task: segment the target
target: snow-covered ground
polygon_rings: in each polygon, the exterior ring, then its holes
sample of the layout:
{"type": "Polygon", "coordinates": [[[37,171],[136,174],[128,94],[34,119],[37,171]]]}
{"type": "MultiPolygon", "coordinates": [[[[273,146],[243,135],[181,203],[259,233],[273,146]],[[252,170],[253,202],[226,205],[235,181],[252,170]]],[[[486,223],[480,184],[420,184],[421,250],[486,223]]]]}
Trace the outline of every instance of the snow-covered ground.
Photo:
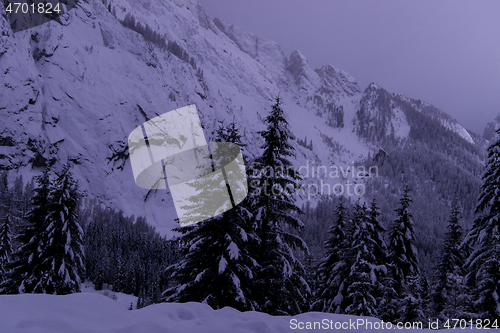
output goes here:
{"type": "MultiPolygon", "coordinates": [[[[368,318],[310,312],[293,317],[276,317],[256,312],[240,312],[231,308],[213,310],[207,305],[196,303],[186,303],[182,304],[166,303],[152,305],[139,310],[128,310],[122,305],[108,297],[95,293],[81,293],[64,296],[24,294],[22,295],[0,295],[0,332],[5,333],[23,332],[46,333],[168,333],[239,333],[323,332],[333,331],[352,332],[360,332],[415,331],[411,329],[399,329],[395,326],[389,329],[384,322],[384,328],[375,329],[381,324],[380,320],[368,318]],[[307,329],[308,322],[311,326],[316,322],[316,329],[307,329]]],[[[431,332],[427,328],[419,332],[431,332]]],[[[468,327],[467,332],[476,332],[468,327]]],[[[429,323],[422,323],[426,328],[429,323]]]]}
{"type": "Polygon", "coordinates": [[[138,297],[120,292],[116,292],[112,291],[112,286],[104,284],[103,289],[98,291],[95,288],[93,282],[87,281],[82,284],[81,289],[81,293],[93,293],[105,296],[115,301],[122,306],[127,309],[131,308],[136,309],[138,297]]]}

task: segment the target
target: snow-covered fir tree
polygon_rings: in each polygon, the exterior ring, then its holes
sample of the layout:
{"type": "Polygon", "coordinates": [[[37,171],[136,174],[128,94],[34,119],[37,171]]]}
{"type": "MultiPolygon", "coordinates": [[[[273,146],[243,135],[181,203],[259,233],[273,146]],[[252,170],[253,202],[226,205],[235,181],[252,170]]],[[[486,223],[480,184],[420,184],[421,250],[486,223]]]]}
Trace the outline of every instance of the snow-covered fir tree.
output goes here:
{"type": "Polygon", "coordinates": [[[0,177],[0,282],[2,281],[4,276],[6,272],[6,266],[10,258],[12,251],[12,244],[11,233],[12,221],[10,205],[11,200],[8,192],[7,173],[4,171],[0,177]]]}
{"type": "MultiPolygon", "coordinates": [[[[488,148],[488,159],[485,173],[483,177],[483,183],[475,212],[479,215],[475,220],[472,228],[464,241],[463,247],[474,248],[466,263],[468,271],[466,278],[466,282],[472,287],[475,298],[474,304],[475,310],[480,317],[491,320],[500,319],[500,198],[500,194],[498,190],[500,186],[500,138],[488,148]]],[[[496,134],[500,134],[498,130],[496,134]]]]}
{"type": "Polygon", "coordinates": [[[388,308],[401,307],[402,320],[411,320],[415,313],[420,313],[421,303],[419,292],[420,288],[417,286],[419,278],[418,259],[418,254],[416,244],[414,225],[412,217],[409,208],[412,201],[410,195],[408,186],[405,186],[402,197],[399,202],[399,206],[396,210],[397,215],[392,225],[389,237],[388,262],[391,282],[388,286],[389,290],[393,289],[397,297],[390,299],[397,304],[387,305],[388,308]]]}
{"type": "Polygon", "coordinates": [[[115,275],[113,279],[113,291],[117,292],[121,292],[124,290],[126,283],[126,277],[125,266],[123,262],[120,257],[118,257],[117,262],[117,269],[115,275]]]}
{"type": "Polygon", "coordinates": [[[251,168],[254,173],[251,178],[250,191],[251,209],[254,215],[260,242],[256,258],[260,266],[256,276],[256,288],[259,310],[273,315],[291,315],[296,314],[306,309],[310,293],[310,288],[306,280],[306,273],[303,266],[294,254],[294,248],[308,254],[307,244],[292,231],[304,229],[303,224],[297,216],[301,211],[295,203],[295,196],[300,186],[301,178],[289,159],[294,155],[294,149],[291,144],[293,137],[288,127],[288,123],[285,118],[281,99],[277,97],[271,112],[266,118],[267,129],[259,133],[264,140],[262,156],[258,157],[252,164],[251,168]]]}
{"type": "Polygon", "coordinates": [[[469,302],[466,288],[464,284],[464,269],[465,259],[464,254],[460,246],[463,240],[463,235],[461,226],[459,225],[460,213],[456,199],[453,203],[444,243],[440,258],[436,268],[436,277],[437,279],[435,291],[433,295],[434,316],[445,318],[464,318],[466,315],[466,308],[469,302]]]}
{"type": "MultiPolygon", "coordinates": [[[[250,214],[243,203],[211,219],[176,229],[183,235],[178,239],[181,245],[180,254],[180,261],[167,268],[167,272],[177,284],[164,292],[166,302],[184,302],[193,301],[206,303],[215,309],[219,309],[228,306],[243,311],[256,309],[253,292],[254,274],[256,267],[256,261],[249,250],[253,243],[257,242],[250,214]]],[[[227,129],[223,125],[218,129],[216,141],[222,141],[234,143],[242,147],[241,138],[235,124],[231,124],[227,129]]]]}
{"type": "Polygon", "coordinates": [[[379,305],[383,296],[384,290],[383,282],[387,272],[387,268],[385,264],[386,254],[386,247],[382,233],[384,229],[381,225],[378,219],[380,214],[375,200],[373,200],[368,211],[365,204],[356,203],[352,223],[352,238],[350,248],[352,262],[348,279],[349,285],[347,291],[347,299],[348,305],[345,311],[347,314],[370,316],[377,316],[379,305]]]}
{"type": "MultiPolygon", "coordinates": [[[[151,226],[147,225],[144,218],[124,217],[123,212],[103,207],[94,198],[83,203],[79,219],[85,231],[85,263],[87,271],[85,277],[97,285],[102,284],[113,285],[113,290],[138,295],[142,289],[146,297],[155,303],[159,303],[161,292],[168,285],[161,272],[176,259],[176,247],[173,242],[162,238],[151,226]]],[[[2,277],[0,293],[26,293],[39,292],[33,288],[44,276],[41,263],[44,246],[47,238],[44,234],[48,227],[48,218],[51,195],[55,184],[48,179],[52,173],[47,170],[35,179],[38,185],[35,192],[34,182],[29,182],[24,188],[18,176],[8,191],[0,191],[0,196],[5,195],[10,203],[8,212],[13,218],[12,228],[14,237],[12,242],[13,250],[10,262],[1,268],[7,273],[2,277]],[[26,198],[31,198],[32,205],[27,203],[26,198]],[[29,208],[28,213],[22,212],[29,208]],[[23,219],[17,217],[22,215],[23,219]]],[[[6,172],[3,172],[0,181],[0,188],[3,183],[7,189],[6,172]]]]}
{"type": "Polygon", "coordinates": [[[425,319],[423,308],[423,301],[421,297],[422,289],[420,283],[420,275],[411,275],[406,278],[405,291],[405,297],[399,302],[400,308],[400,313],[399,320],[405,322],[411,322],[420,321],[425,319]]]}
{"type": "Polygon", "coordinates": [[[375,276],[376,263],[376,259],[374,255],[374,245],[375,241],[372,238],[372,234],[367,217],[367,209],[365,205],[361,206],[359,202],[355,204],[355,209],[352,220],[352,235],[351,248],[352,264],[349,271],[347,293],[347,307],[344,313],[361,316],[377,316],[377,305],[376,294],[377,280],[375,276]]]}
{"type": "MultiPolygon", "coordinates": [[[[101,290],[103,289],[104,279],[104,269],[102,265],[102,263],[98,263],[95,270],[93,279],[94,289],[97,290],[101,290]]],[[[103,250],[103,252],[101,252],[104,257],[106,256],[106,254],[103,250]]]]}
{"type": "Polygon", "coordinates": [[[16,239],[20,244],[18,248],[14,250],[11,260],[7,266],[8,272],[5,279],[0,286],[1,292],[10,294],[21,293],[30,293],[34,292],[34,287],[39,281],[42,275],[41,266],[41,251],[45,245],[43,238],[48,226],[47,216],[48,212],[50,189],[50,185],[49,170],[47,169],[39,176],[35,177],[35,181],[38,186],[34,190],[31,200],[31,208],[27,214],[25,219],[25,223],[16,239]]]}
{"type": "Polygon", "coordinates": [[[311,255],[310,253],[305,255],[304,260],[304,266],[306,273],[306,280],[308,283],[312,292],[311,293],[311,297],[312,293],[316,290],[318,282],[318,270],[319,264],[312,254],[311,255]]]}
{"type": "Polygon", "coordinates": [[[342,313],[346,306],[347,280],[349,273],[350,261],[349,250],[351,235],[351,229],[349,217],[342,197],[336,209],[336,220],[334,224],[330,226],[328,233],[329,237],[325,242],[326,252],[319,265],[319,279],[317,288],[314,294],[314,301],[310,310],[331,313],[342,313]]]}
{"type": "Polygon", "coordinates": [[[404,292],[404,287],[406,282],[406,278],[418,274],[418,255],[415,243],[416,243],[413,219],[409,209],[409,207],[412,201],[409,193],[410,189],[406,186],[402,197],[399,202],[399,208],[396,209],[397,216],[392,225],[389,237],[389,252],[388,257],[392,272],[396,285],[396,291],[401,294],[404,292]]]}
{"type": "Polygon", "coordinates": [[[0,221],[0,256],[0,271],[2,271],[1,267],[2,268],[8,263],[10,256],[12,252],[11,231],[11,219],[9,214],[5,214],[0,221]]]}
{"type": "Polygon", "coordinates": [[[374,280],[374,289],[373,294],[377,302],[377,313],[379,313],[381,307],[383,307],[387,290],[386,282],[388,277],[387,246],[384,237],[386,230],[382,225],[380,219],[381,213],[379,210],[375,197],[370,204],[367,216],[367,221],[369,229],[370,241],[370,248],[373,253],[374,257],[372,276],[374,280]]]}
{"type": "Polygon", "coordinates": [[[431,318],[433,313],[432,289],[426,274],[425,272],[421,271],[419,276],[420,296],[422,302],[422,306],[421,310],[424,318],[431,318]]]}
{"type": "MultiPolygon", "coordinates": [[[[11,232],[15,235],[19,234],[19,230],[23,225],[25,216],[28,210],[30,202],[30,182],[26,184],[26,188],[25,188],[22,175],[15,178],[13,185],[9,192],[10,192],[10,206],[9,213],[11,217],[11,225],[12,227],[11,232]]],[[[14,245],[16,242],[14,238],[14,245]]]]}
{"type": "Polygon", "coordinates": [[[477,283],[475,291],[477,296],[474,305],[481,318],[493,320],[500,320],[500,306],[498,306],[499,301],[499,297],[500,265],[500,247],[499,234],[494,235],[495,240],[491,242],[491,256],[484,258],[484,262],[482,262],[481,266],[476,275],[477,283]]]}
{"type": "Polygon", "coordinates": [[[373,251],[375,259],[375,263],[378,267],[381,272],[385,271],[387,269],[386,265],[387,261],[387,247],[386,243],[384,239],[384,234],[386,230],[382,225],[380,219],[381,213],[378,207],[375,197],[370,204],[367,217],[371,234],[372,246],[373,251]]]}
{"type": "Polygon", "coordinates": [[[51,189],[49,198],[48,211],[46,218],[48,226],[42,235],[42,246],[39,252],[40,263],[37,269],[40,275],[34,289],[34,293],[67,294],[80,291],[81,275],[84,269],[83,231],[78,222],[79,203],[80,195],[77,184],[73,177],[68,162],[62,169],[51,189]]]}

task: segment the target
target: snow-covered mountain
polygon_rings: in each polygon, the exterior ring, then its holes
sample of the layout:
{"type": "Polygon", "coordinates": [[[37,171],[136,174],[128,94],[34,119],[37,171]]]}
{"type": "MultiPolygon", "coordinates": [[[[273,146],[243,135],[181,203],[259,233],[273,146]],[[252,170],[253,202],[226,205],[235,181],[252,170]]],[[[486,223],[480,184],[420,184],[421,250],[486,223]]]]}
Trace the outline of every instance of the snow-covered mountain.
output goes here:
{"type": "MultiPolygon", "coordinates": [[[[450,144],[463,150],[466,156],[481,163],[474,149],[468,148],[478,146],[480,138],[467,130],[447,114],[426,103],[390,93],[373,83],[363,92],[352,76],[328,64],[316,70],[309,66],[306,56],[297,50],[286,56],[277,43],[255,36],[219,19],[210,19],[196,0],[91,0],[79,2],[78,6],[57,20],[25,31],[12,33],[3,7],[0,11],[0,109],[2,120],[0,127],[0,169],[14,170],[10,175],[22,174],[27,181],[53,157],[61,164],[68,158],[75,163],[75,175],[87,196],[124,210],[126,214],[143,215],[165,235],[176,225],[172,201],[166,191],[147,191],[136,186],[128,159],[126,140],[130,132],[145,121],[168,111],[194,103],[198,109],[206,137],[210,138],[219,121],[236,121],[248,145],[247,154],[256,156],[262,142],[257,132],[265,127],[263,121],[276,95],[282,96],[291,129],[296,137],[297,156],[294,162],[297,167],[310,165],[348,167],[356,163],[370,163],[372,157],[385,145],[402,145],[420,140],[427,123],[433,124],[434,135],[450,135],[457,139],[450,144]]],[[[308,174],[306,184],[319,183],[321,178],[330,185],[344,183],[350,179],[308,174]]],[[[432,146],[434,138],[430,137],[426,145],[432,146]]]]}
{"type": "Polygon", "coordinates": [[[360,102],[357,114],[356,131],[365,138],[377,141],[390,137],[397,138],[408,138],[413,127],[411,123],[411,112],[423,115],[428,119],[440,125],[443,129],[447,129],[456,134],[470,144],[475,144],[473,137],[474,133],[471,133],[450,116],[432,105],[420,100],[416,100],[397,94],[391,94],[376,84],[372,83],[365,91],[362,99],[360,102]]]}

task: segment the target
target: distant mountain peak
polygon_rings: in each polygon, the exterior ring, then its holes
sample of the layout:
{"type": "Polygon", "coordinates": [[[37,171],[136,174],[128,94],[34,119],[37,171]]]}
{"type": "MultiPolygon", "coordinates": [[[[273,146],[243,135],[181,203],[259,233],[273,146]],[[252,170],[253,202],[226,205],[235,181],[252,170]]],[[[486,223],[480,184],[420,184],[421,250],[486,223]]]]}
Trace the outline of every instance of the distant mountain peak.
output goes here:
{"type": "Polygon", "coordinates": [[[314,83],[310,81],[316,81],[317,77],[309,66],[307,58],[298,50],[294,50],[290,55],[288,62],[287,70],[291,73],[297,85],[303,85],[305,80],[311,83],[314,83]]]}
{"type": "Polygon", "coordinates": [[[392,94],[375,83],[371,83],[365,90],[357,112],[356,127],[358,134],[372,141],[377,142],[384,141],[387,137],[394,138],[404,138],[409,137],[410,133],[415,133],[416,124],[421,125],[423,117],[414,114],[418,113],[433,123],[438,125],[442,128],[451,131],[469,143],[474,145],[475,141],[471,134],[453,118],[433,105],[423,101],[410,98],[400,94],[392,94]],[[420,123],[413,121],[416,117],[420,118],[420,123]],[[409,131],[413,128],[413,132],[409,131]]]}
{"type": "Polygon", "coordinates": [[[375,90],[384,89],[381,86],[373,82],[372,81],[366,89],[369,90],[375,90]]]}
{"type": "Polygon", "coordinates": [[[346,93],[349,97],[355,94],[361,92],[357,82],[353,77],[344,71],[340,69],[338,69],[331,65],[325,65],[314,71],[319,75],[319,77],[322,79],[323,87],[328,90],[337,94],[346,93]]]}
{"type": "Polygon", "coordinates": [[[483,133],[483,138],[489,142],[493,140],[497,137],[496,132],[500,127],[500,112],[491,123],[490,121],[486,126],[483,133]]]}

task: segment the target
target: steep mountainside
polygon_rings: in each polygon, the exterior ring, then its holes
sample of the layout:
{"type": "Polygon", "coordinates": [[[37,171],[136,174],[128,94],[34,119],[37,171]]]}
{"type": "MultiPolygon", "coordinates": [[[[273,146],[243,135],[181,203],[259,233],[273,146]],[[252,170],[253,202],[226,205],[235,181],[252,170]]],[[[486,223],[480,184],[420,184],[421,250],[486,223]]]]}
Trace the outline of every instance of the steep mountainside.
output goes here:
{"type": "Polygon", "coordinates": [[[495,117],[494,121],[488,123],[485,128],[484,130],[483,137],[486,141],[491,142],[495,137],[495,132],[499,127],[500,129],[500,114],[499,114],[495,117]]]}
{"type": "Polygon", "coordinates": [[[480,178],[483,172],[483,162],[485,157],[484,140],[477,135],[468,131],[447,114],[427,103],[399,95],[391,94],[382,88],[372,84],[365,90],[356,113],[355,124],[356,132],[366,140],[383,148],[383,154],[376,155],[372,163],[378,166],[379,177],[368,179],[366,183],[367,189],[366,197],[375,197],[381,205],[381,210],[387,218],[386,225],[395,217],[393,210],[399,198],[401,188],[408,184],[412,190],[413,204],[412,209],[418,236],[417,241],[422,263],[429,273],[435,260],[439,256],[441,239],[445,232],[450,210],[450,205],[456,198],[461,208],[461,216],[464,229],[470,227],[474,217],[474,211],[481,184],[480,178]]]}
{"type": "MultiPolygon", "coordinates": [[[[52,158],[61,163],[68,158],[76,163],[75,172],[85,194],[124,210],[127,215],[143,215],[165,235],[176,225],[174,209],[168,192],[143,190],[134,184],[126,143],[127,136],[136,127],[159,114],[190,104],[196,104],[208,140],[220,121],[235,121],[241,129],[250,156],[257,156],[262,141],[256,132],[263,129],[263,120],[270,108],[273,98],[279,94],[282,98],[291,129],[297,137],[295,166],[347,167],[361,163],[369,165],[380,148],[398,152],[406,145],[417,145],[436,152],[446,165],[460,168],[475,177],[479,174],[483,156],[479,137],[469,132],[445,113],[426,103],[391,94],[372,83],[364,92],[350,75],[330,65],[313,70],[302,52],[294,51],[288,58],[276,43],[256,36],[218,19],[211,20],[195,0],[89,0],[79,2],[78,6],[57,20],[25,31],[13,33],[2,7],[0,14],[0,109],[2,120],[0,127],[0,169],[12,170],[11,177],[21,173],[26,181],[34,175],[52,158]]],[[[365,182],[361,176],[334,177],[326,173],[314,174],[307,168],[306,183],[344,184],[365,182]]],[[[302,201],[309,197],[303,192],[302,201]]]]}

